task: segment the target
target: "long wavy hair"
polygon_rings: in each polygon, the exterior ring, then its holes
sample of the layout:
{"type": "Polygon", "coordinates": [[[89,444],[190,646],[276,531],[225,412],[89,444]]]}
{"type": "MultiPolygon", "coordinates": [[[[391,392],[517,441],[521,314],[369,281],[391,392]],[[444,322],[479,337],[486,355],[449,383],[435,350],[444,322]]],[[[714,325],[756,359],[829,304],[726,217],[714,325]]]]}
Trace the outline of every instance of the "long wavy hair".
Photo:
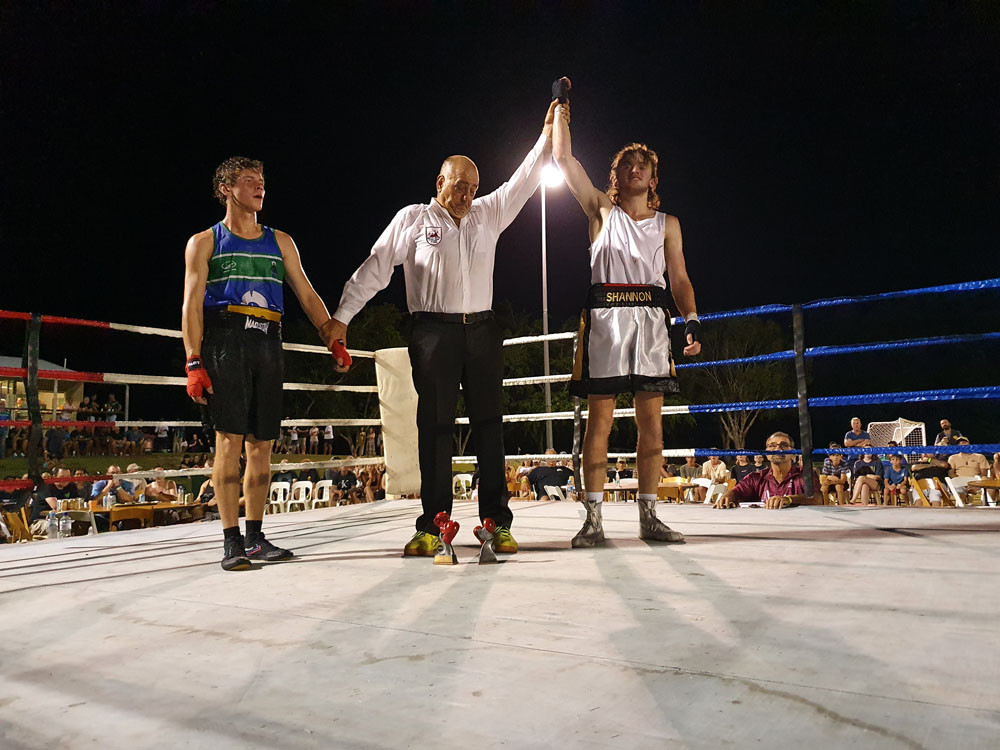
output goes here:
{"type": "Polygon", "coordinates": [[[227,159],[216,169],[213,179],[213,193],[222,205],[226,206],[226,197],[220,190],[221,183],[232,186],[243,169],[250,169],[263,174],[263,165],[261,161],[241,156],[235,156],[227,159]]]}
{"type": "MultiPolygon", "coordinates": [[[[634,154],[645,163],[650,165],[652,178],[658,179],[658,155],[646,145],[642,143],[635,142],[626,145],[617,152],[612,161],[606,193],[614,205],[619,205],[619,192],[616,173],[621,161],[626,155],[634,154]]],[[[660,205],[660,199],[654,188],[650,187],[647,194],[647,206],[655,211],[660,205]]]]}

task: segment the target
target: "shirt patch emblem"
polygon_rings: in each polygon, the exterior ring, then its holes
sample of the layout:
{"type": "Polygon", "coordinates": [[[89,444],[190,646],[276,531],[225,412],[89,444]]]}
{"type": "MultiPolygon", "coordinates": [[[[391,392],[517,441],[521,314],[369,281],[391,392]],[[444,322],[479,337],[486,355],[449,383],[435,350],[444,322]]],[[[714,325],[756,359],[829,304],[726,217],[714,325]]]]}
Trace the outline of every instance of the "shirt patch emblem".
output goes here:
{"type": "Polygon", "coordinates": [[[248,316],[246,319],[245,330],[255,329],[259,330],[265,334],[267,333],[269,325],[269,321],[263,320],[248,316]]]}
{"type": "Polygon", "coordinates": [[[425,236],[426,242],[430,245],[437,245],[441,242],[442,236],[441,226],[429,226],[425,228],[425,236]]]}

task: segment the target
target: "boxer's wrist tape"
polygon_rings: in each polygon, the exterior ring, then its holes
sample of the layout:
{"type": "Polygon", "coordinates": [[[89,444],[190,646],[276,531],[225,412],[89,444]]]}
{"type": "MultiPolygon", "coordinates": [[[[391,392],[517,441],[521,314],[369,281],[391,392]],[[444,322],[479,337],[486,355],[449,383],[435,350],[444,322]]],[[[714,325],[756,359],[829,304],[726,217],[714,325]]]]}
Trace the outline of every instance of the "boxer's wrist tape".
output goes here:
{"type": "Polygon", "coordinates": [[[186,364],[186,371],[189,371],[198,369],[202,369],[202,362],[199,356],[192,356],[187,359],[186,364]]]}
{"type": "Polygon", "coordinates": [[[685,323],[693,321],[700,322],[698,316],[697,312],[691,312],[685,316],[685,323]]]}

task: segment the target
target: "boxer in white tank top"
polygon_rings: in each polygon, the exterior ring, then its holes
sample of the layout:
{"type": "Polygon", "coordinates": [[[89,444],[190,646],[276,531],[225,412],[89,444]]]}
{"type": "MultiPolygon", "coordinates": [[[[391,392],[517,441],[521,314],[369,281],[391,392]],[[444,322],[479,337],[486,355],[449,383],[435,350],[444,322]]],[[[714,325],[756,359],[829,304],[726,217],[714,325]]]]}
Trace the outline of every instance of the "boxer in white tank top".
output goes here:
{"type": "MultiPolygon", "coordinates": [[[[656,519],[655,506],[662,451],[661,412],[664,392],[677,392],[676,374],[670,352],[667,282],[674,303],[686,322],[684,355],[693,356],[700,352],[695,296],[685,265],[679,220],[658,210],[656,154],[643,144],[633,143],[620,150],[613,160],[607,192],[598,191],[571,152],[569,100],[557,106],[553,139],[553,156],[590,223],[592,282],[577,344],[571,393],[588,398],[588,417],[583,449],[583,466],[587,520],[572,541],[573,547],[591,547],[604,542],[601,510],[608,446],[616,393],[633,392],[639,436],[637,454],[640,539],[683,543],[683,536],[656,519]]],[[[569,79],[563,79],[567,92],[569,79]]]]}

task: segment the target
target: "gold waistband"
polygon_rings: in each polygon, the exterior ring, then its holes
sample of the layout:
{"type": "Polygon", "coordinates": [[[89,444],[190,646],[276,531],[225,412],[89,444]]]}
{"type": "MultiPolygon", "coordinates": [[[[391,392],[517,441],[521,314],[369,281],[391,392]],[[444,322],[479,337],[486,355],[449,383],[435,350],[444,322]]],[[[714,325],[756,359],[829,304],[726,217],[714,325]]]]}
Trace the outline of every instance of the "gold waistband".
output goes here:
{"type": "Polygon", "coordinates": [[[254,306],[236,305],[231,304],[226,307],[227,311],[255,317],[259,317],[273,321],[281,321],[281,313],[264,308],[254,306]]]}

